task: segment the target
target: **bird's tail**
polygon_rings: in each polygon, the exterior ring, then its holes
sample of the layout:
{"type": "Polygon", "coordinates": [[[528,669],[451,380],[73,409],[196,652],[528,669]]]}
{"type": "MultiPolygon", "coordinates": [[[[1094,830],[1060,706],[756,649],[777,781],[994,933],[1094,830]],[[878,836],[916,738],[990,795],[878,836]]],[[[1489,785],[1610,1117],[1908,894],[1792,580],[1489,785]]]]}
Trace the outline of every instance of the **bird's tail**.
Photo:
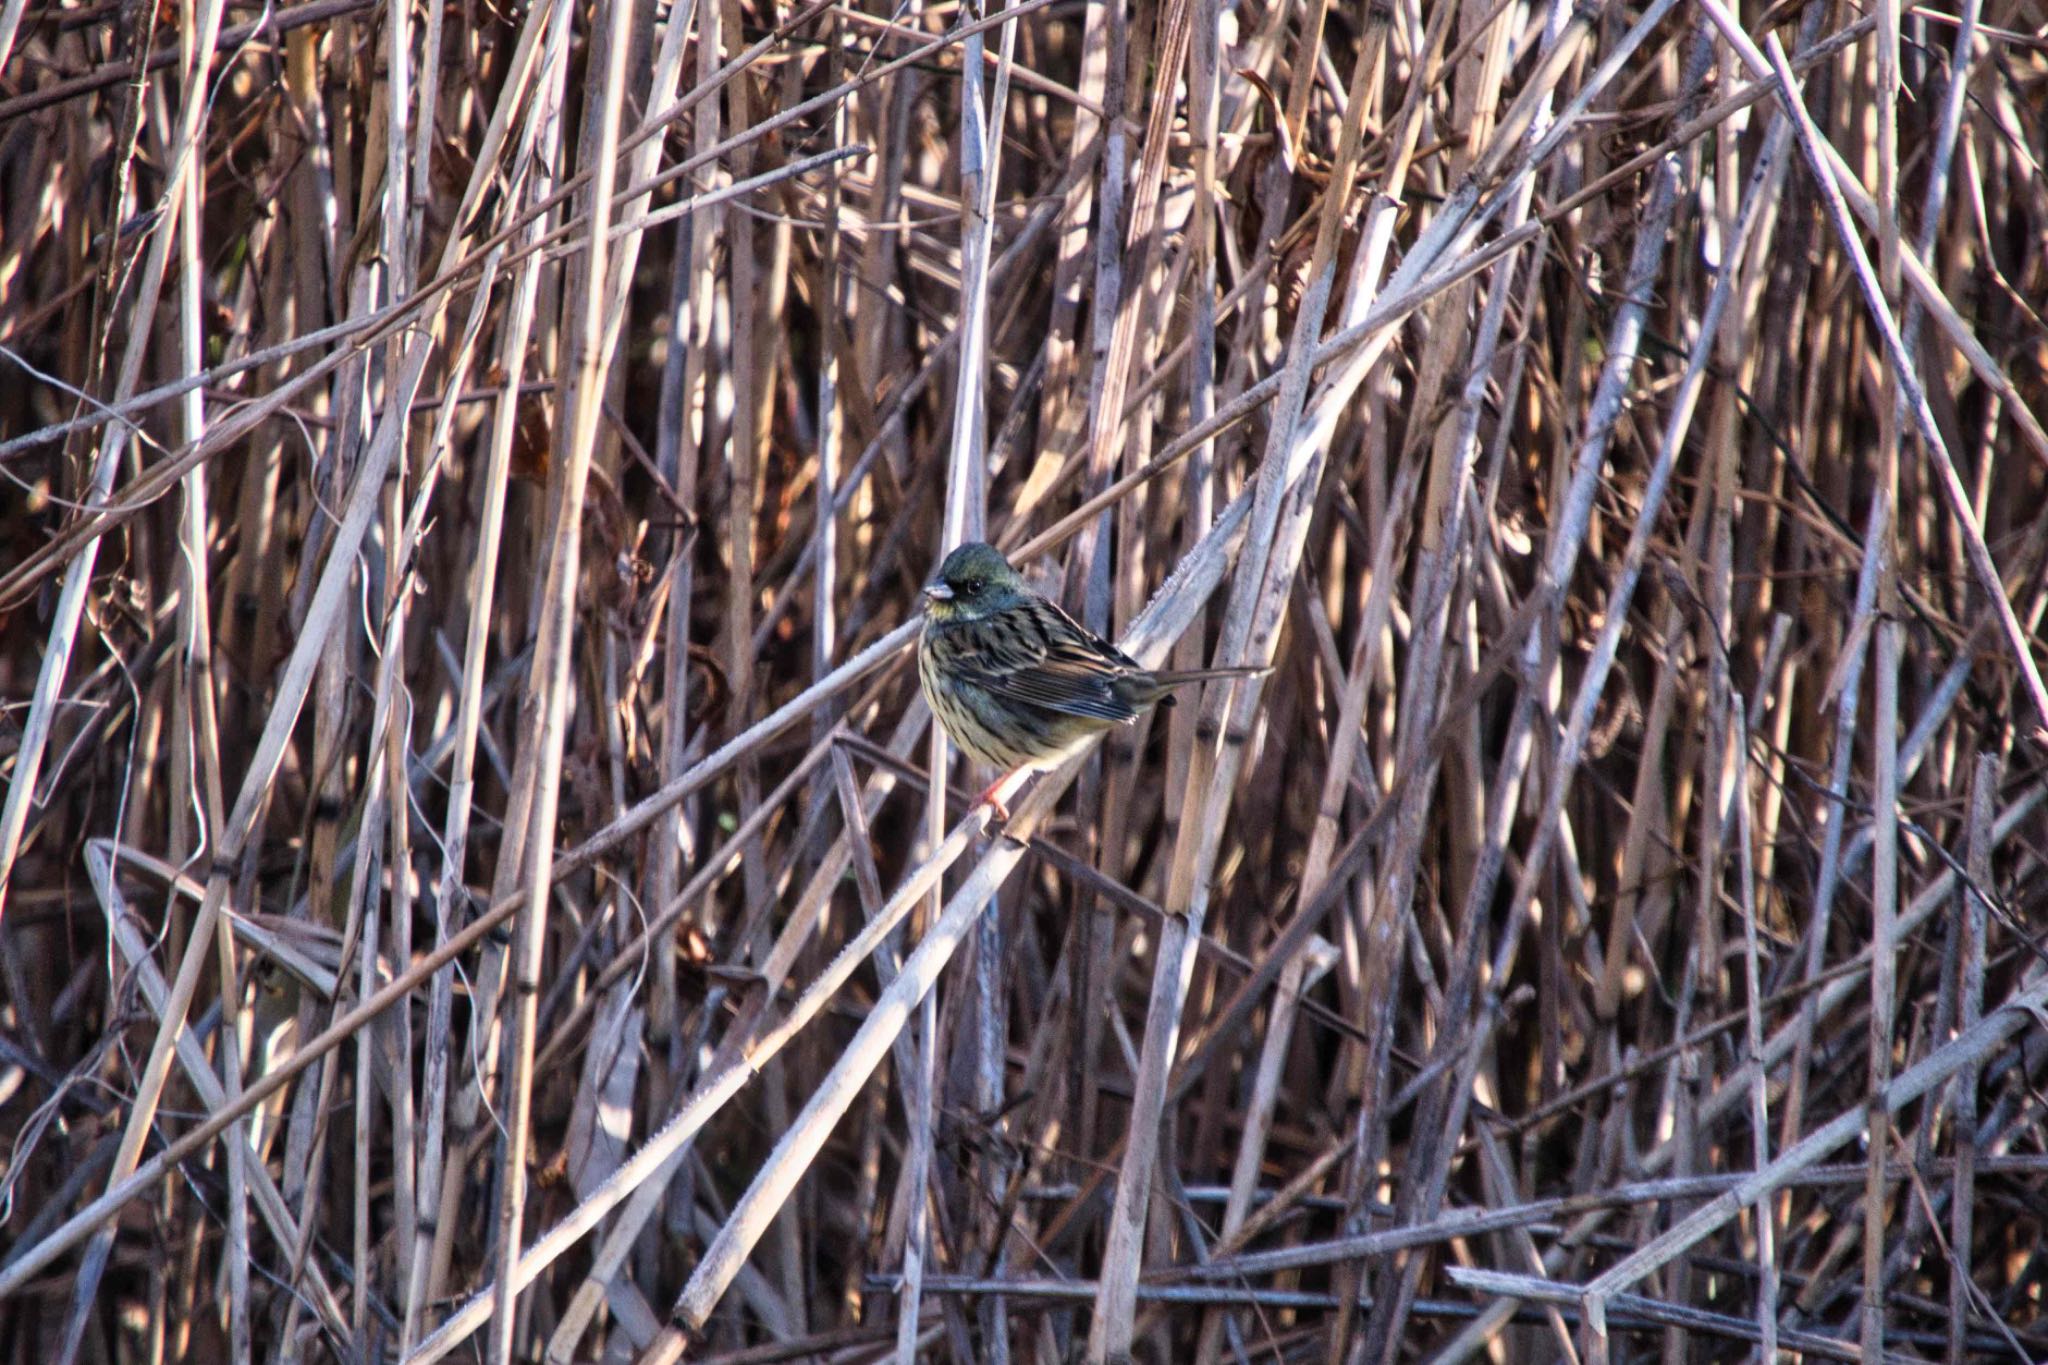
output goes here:
{"type": "Polygon", "coordinates": [[[1152,676],[1158,687],[1167,688],[1214,679],[1262,676],[1272,671],[1270,666],[1209,669],[1159,672],[1152,676]]]}
{"type": "Polygon", "coordinates": [[[1152,675],[1149,695],[1156,698],[1161,707],[1171,707],[1175,702],[1170,690],[1182,685],[1216,679],[1260,676],[1271,671],[1271,667],[1238,667],[1234,668],[1190,670],[1161,672],[1152,675]]]}

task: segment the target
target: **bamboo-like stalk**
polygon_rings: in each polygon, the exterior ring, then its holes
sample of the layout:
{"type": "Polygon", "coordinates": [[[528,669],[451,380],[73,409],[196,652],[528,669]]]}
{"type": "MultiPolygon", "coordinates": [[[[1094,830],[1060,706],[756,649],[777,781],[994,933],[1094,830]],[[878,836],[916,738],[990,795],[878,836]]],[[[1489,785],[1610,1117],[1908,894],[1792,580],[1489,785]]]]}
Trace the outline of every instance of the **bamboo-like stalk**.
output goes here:
{"type": "Polygon", "coordinates": [[[600,411],[602,376],[610,354],[604,327],[610,214],[623,112],[629,7],[613,6],[604,45],[605,77],[596,109],[584,109],[585,124],[597,130],[583,145],[594,161],[582,308],[572,340],[577,368],[569,393],[569,434],[564,448],[563,493],[547,558],[548,579],[543,590],[542,626],[535,648],[535,683],[524,706],[540,723],[532,738],[538,757],[526,768],[533,783],[527,850],[522,860],[528,891],[513,930],[516,948],[511,1067],[504,1094],[509,1118],[497,1221],[499,1289],[489,1350],[490,1359],[503,1365],[513,1357],[518,1321],[511,1269],[517,1260],[523,1224],[533,1077],[534,1030],[554,854],[554,830],[567,721],[575,600],[579,591],[584,502],[600,411]]]}
{"type": "MultiPolygon", "coordinates": [[[[761,1227],[763,1210],[771,1218],[796,1176],[809,1164],[832,1121],[852,1098],[844,1084],[862,1082],[917,1000],[927,991],[985,900],[1014,869],[1024,846],[1013,836],[1002,841],[981,858],[967,884],[947,904],[945,917],[929,929],[892,989],[893,1009],[872,1014],[863,1029],[865,1050],[849,1050],[836,1070],[841,1085],[815,1094],[806,1114],[754,1181],[751,1198],[737,1208],[678,1301],[678,1312],[692,1329],[702,1325],[761,1227]]],[[[1182,632],[1222,576],[1232,535],[1243,516],[1224,516],[1212,532],[1204,553],[1193,554],[1121,647],[1139,661],[1158,656],[1182,632]]],[[[1040,781],[1011,817],[1019,833],[1028,833],[1043,817],[1083,759],[1077,757],[1040,781]]],[[[925,863],[931,882],[987,822],[988,810],[980,806],[925,863]]]]}
{"type": "MultiPolygon", "coordinates": [[[[1626,1257],[1586,1285],[1584,1295],[1590,1316],[1600,1301],[1660,1265],[1753,1202],[1780,1187],[1789,1174],[1814,1164],[1819,1158],[1866,1132],[1867,1106],[1857,1104],[1817,1128],[1784,1153],[1666,1233],[1626,1257]]],[[[1895,1076],[1876,1098],[1889,1115],[1965,1068],[1976,1065],[2026,1025],[2025,1012],[2048,1003],[2048,981],[2038,981],[2009,999],[2002,1011],[1985,1016],[1978,1025],[1895,1076]]]]}
{"type": "MultiPolygon", "coordinates": [[[[1981,1018],[1984,977],[1983,946],[1987,920],[1982,890],[1990,881],[1991,828],[1998,774],[1996,759],[1980,755],[1974,768],[1968,838],[1969,881],[1960,889],[1963,901],[1958,966],[1956,1030],[1960,1035],[1977,1026],[1981,1018]]],[[[1957,1136],[1951,1228],[1950,1326],[1946,1358],[1953,1365],[1962,1359],[1972,1278],[1968,1248],[1972,1247],[1972,1189],[1978,1163],[1978,1069],[1970,1066],[1960,1073],[1953,1105],[1957,1136]]]]}
{"type": "Polygon", "coordinates": [[[1791,37],[1761,7],[1268,4],[797,6],[426,8],[308,0],[255,19],[190,5],[54,10],[0,0],[0,477],[0,897],[1,1365],[114,1354],[308,1363],[358,1355],[672,1359],[1232,1359],[2031,1358],[2048,1353],[2022,1255],[2043,1190],[2040,911],[2039,629],[2048,609],[2048,438],[2038,377],[2048,173],[2034,148],[2039,24],[2016,0],[1804,10],[1791,37]],[[1175,667],[1272,666],[1107,735],[1101,762],[1035,780],[994,842],[953,790],[907,656],[930,564],[967,536],[990,539],[1090,624],[1175,667]]]}

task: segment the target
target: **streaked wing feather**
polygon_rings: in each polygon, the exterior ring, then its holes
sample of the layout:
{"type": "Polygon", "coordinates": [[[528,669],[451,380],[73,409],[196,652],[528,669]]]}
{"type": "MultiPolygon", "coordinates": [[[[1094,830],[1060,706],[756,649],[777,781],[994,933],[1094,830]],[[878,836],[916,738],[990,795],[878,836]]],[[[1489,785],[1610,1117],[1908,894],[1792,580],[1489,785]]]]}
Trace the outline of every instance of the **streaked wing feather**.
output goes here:
{"type": "Polygon", "coordinates": [[[981,623],[973,632],[948,632],[947,651],[960,676],[1000,698],[1042,707],[1056,712],[1110,722],[1130,721],[1137,713],[1127,686],[1117,685],[1138,669],[1136,663],[1045,603],[1033,603],[981,623]]]}
{"type": "Polygon", "coordinates": [[[1009,700],[1028,703],[1061,713],[1111,722],[1130,721],[1137,711],[1111,687],[1111,680],[1097,673],[1047,665],[1031,670],[1006,674],[974,674],[972,679],[993,693],[1009,700]]]}

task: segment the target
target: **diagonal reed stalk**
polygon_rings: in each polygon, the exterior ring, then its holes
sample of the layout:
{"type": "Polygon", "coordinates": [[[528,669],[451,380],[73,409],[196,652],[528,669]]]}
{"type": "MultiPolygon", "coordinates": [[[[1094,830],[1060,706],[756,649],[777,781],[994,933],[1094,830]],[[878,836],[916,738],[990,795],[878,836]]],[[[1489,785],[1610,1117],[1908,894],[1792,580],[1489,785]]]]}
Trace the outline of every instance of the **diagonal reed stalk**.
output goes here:
{"type": "Polygon", "coordinates": [[[2037,6],[1610,4],[758,4],[452,6],[372,0],[66,6],[0,0],[0,1062],[0,1363],[101,1359],[1266,1360],[2048,1358],[2035,1248],[2044,1240],[2043,622],[2048,616],[2048,41],[2037,6]],[[1087,623],[1158,665],[1269,667],[1163,708],[1022,793],[1008,831],[967,810],[908,663],[921,585],[946,549],[989,538],[1087,623]]]}

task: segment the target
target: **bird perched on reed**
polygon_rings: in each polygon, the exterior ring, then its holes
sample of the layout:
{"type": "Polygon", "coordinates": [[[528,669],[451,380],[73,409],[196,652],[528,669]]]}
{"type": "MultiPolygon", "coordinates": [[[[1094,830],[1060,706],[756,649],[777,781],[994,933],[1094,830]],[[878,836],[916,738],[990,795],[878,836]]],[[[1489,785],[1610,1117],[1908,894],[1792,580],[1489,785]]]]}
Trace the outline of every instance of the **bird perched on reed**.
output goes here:
{"type": "Polygon", "coordinates": [[[1266,670],[1249,668],[1156,672],[1147,670],[1103,638],[1082,627],[1051,601],[1030,589],[1001,552],[987,543],[971,542],[952,550],[924,591],[927,607],[918,650],[920,680],[926,700],[954,743],[971,757],[1003,773],[976,801],[992,805],[999,820],[1008,820],[1001,790],[1019,774],[1052,768],[1096,735],[1117,724],[1129,724],[1178,685],[1214,678],[1250,676],[1266,670]]]}

